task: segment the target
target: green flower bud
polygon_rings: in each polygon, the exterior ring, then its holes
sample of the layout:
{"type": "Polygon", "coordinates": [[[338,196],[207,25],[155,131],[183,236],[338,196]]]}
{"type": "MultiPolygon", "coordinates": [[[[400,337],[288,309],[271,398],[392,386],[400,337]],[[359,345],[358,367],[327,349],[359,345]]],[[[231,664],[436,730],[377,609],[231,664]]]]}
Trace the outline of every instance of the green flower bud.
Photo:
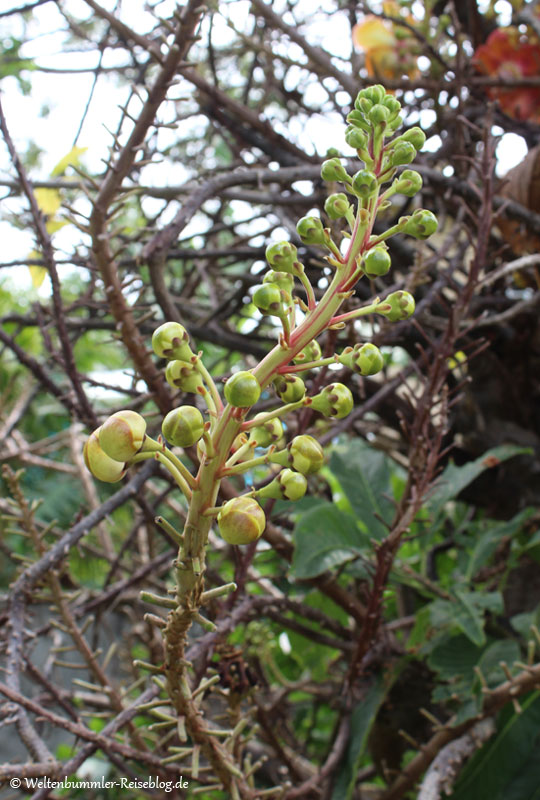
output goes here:
{"type": "Polygon", "coordinates": [[[350,207],[349,201],[344,193],[337,193],[329,196],[326,201],[324,207],[325,211],[330,218],[334,220],[345,217],[350,207]]]}
{"type": "Polygon", "coordinates": [[[391,115],[396,115],[400,112],[401,108],[401,104],[396,98],[391,95],[387,94],[382,101],[382,104],[389,110],[391,115]]]}
{"type": "Polygon", "coordinates": [[[257,540],[264,530],[266,523],[264,511],[252,497],[243,496],[232,499],[225,503],[219,512],[217,518],[220,533],[224,540],[230,544],[239,545],[248,544],[257,540]]]}
{"type": "Polygon", "coordinates": [[[425,142],[426,138],[425,134],[420,127],[413,127],[407,131],[402,134],[400,138],[403,141],[411,143],[417,151],[421,150],[425,142]]]}
{"type": "Polygon", "coordinates": [[[284,403],[290,403],[300,401],[305,395],[305,385],[301,378],[295,375],[287,373],[276,377],[273,382],[276,391],[278,395],[284,403]]]}
{"type": "Polygon", "coordinates": [[[248,408],[255,404],[259,399],[261,392],[261,388],[257,379],[250,371],[241,371],[232,375],[225,384],[224,389],[225,398],[230,405],[241,408],[248,408]]]}
{"type": "Polygon", "coordinates": [[[409,142],[401,141],[396,146],[391,155],[391,166],[398,166],[411,163],[417,155],[415,147],[409,142]]]}
{"type": "Polygon", "coordinates": [[[296,228],[299,236],[304,244],[311,245],[317,245],[324,244],[325,240],[325,236],[323,224],[318,217],[310,216],[305,216],[298,221],[296,228]]]}
{"type": "Polygon", "coordinates": [[[352,184],[352,188],[357,195],[362,198],[367,198],[373,195],[377,191],[378,183],[375,174],[368,170],[364,169],[356,173],[353,178],[352,184]]]}
{"type": "Polygon", "coordinates": [[[421,240],[427,239],[430,236],[437,230],[438,224],[437,218],[431,211],[424,209],[417,209],[408,220],[403,228],[403,232],[421,240]]]}
{"type": "Polygon", "coordinates": [[[205,388],[200,375],[193,363],[180,360],[169,361],[169,363],[166,368],[165,375],[167,382],[173,387],[178,388],[182,391],[188,393],[205,393],[205,388]]]}
{"type": "Polygon", "coordinates": [[[384,362],[383,357],[379,349],[374,345],[370,343],[361,345],[357,344],[353,347],[347,347],[338,358],[340,363],[357,373],[364,375],[373,375],[379,372],[383,368],[384,362]]]}
{"type": "Polygon", "coordinates": [[[345,133],[345,141],[351,148],[366,150],[368,143],[368,138],[365,132],[351,124],[347,129],[345,133]]]}
{"type": "Polygon", "coordinates": [[[273,270],[269,270],[263,277],[263,284],[270,283],[276,284],[278,287],[288,295],[291,295],[294,287],[294,278],[290,273],[273,270]]]}
{"type": "Polygon", "coordinates": [[[344,167],[343,167],[339,158],[333,158],[323,162],[321,169],[321,176],[323,180],[330,182],[336,181],[343,182],[350,182],[350,178],[344,167]]]}
{"type": "MultiPolygon", "coordinates": [[[[249,441],[257,447],[261,447],[266,448],[278,442],[283,435],[283,426],[279,418],[275,417],[260,424],[250,430],[249,441]]],[[[266,415],[262,413],[254,416],[254,421],[266,415]]]]}
{"type": "Polygon", "coordinates": [[[253,294],[253,302],[258,309],[264,314],[273,314],[279,316],[282,309],[282,300],[280,287],[276,284],[268,282],[258,287],[253,294]]]}
{"type": "Polygon", "coordinates": [[[162,433],[164,438],[174,446],[183,447],[190,447],[200,440],[204,431],[204,420],[202,414],[196,407],[189,405],[183,405],[169,412],[164,419],[162,425],[162,433]]]}
{"type": "Polygon", "coordinates": [[[295,470],[302,473],[303,475],[307,475],[317,472],[323,466],[324,460],[324,453],[319,443],[312,437],[308,435],[301,435],[295,437],[289,445],[286,451],[273,454],[268,459],[273,463],[277,463],[283,466],[291,466],[295,470]]]}
{"type": "Polygon", "coordinates": [[[388,108],[384,105],[377,103],[371,108],[367,114],[369,120],[375,125],[387,123],[390,117],[390,112],[388,108]]]}
{"type": "Polygon", "coordinates": [[[415,307],[415,302],[413,296],[408,292],[400,290],[392,293],[387,297],[378,309],[378,313],[383,314],[389,321],[393,322],[408,319],[414,313],[415,307]]]}
{"type": "Polygon", "coordinates": [[[194,355],[189,345],[189,337],[187,332],[181,324],[174,322],[166,322],[157,328],[154,332],[152,338],[152,347],[154,352],[158,357],[165,358],[169,360],[177,359],[185,361],[189,361],[194,355]]]}
{"type": "Polygon", "coordinates": [[[266,249],[266,259],[270,266],[283,272],[290,273],[294,272],[294,266],[297,261],[297,249],[291,242],[283,241],[269,245],[266,249]]]}
{"type": "Polygon", "coordinates": [[[317,395],[312,398],[311,407],[326,416],[340,419],[345,417],[352,411],[354,404],[353,396],[349,389],[344,385],[340,383],[334,383],[327,386],[317,395]]]}
{"type": "Polygon", "coordinates": [[[136,412],[129,410],[124,410],[111,415],[100,428],[99,441],[101,448],[111,459],[123,463],[128,461],[139,452],[143,445],[146,431],[146,422],[142,416],[136,412]]]}
{"type": "Polygon", "coordinates": [[[394,184],[396,191],[409,197],[414,196],[422,187],[422,179],[420,174],[413,170],[404,170],[394,184]]]}
{"type": "Polygon", "coordinates": [[[106,454],[100,446],[99,438],[101,430],[101,426],[91,434],[85,444],[83,452],[84,461],[88,470],[98,479],[104,482],[113,483],[121,480],[125,473],[125,463],[116,461],[106,454]]]}
{"type": "Polygon", "coordinates": [[[362,266],[363,270],[368,277],[373,278],[385,275],[389,270],[391,266],[391,260],[387,250],[381,246],[377,246],[368,251],[368,253],[364,256],[362,266]]]}
{"type": "Polygon", "coordinates": [[[257,492],[260,497],[295,501],[300,499],[304,496],[307,489],[307,481],[302,473],[286,468],[282,470],[274,480],[257,492]]]}
{"type": "Polygon", "coordinates": [[[366,117],[373,106],[373,102],[367,97],[360,97],[355,104],[356,108],[362,112],[366,117]]]}
{"type": "Polygon", "coordinates": [[[304,347],[293,359],[294,364],[299,364],[319,360],[322,356],[322,352],[320,346],[316,340],[312,340],[309,344],[304,347]]]}
{"type": "MultiPolygon", "coordinates": [[[[349,113],[347,117],[347,121],[351,127],[363,131],[367,133],[371,131],[371,125],[367,121],[364,113],[359,110],[355,109],[349,113]]],[[[367,136],[366,141],[367,143],[367,136]]]]}
{"type": "Polygon", "coordinates": [[[360,91],[358,96],[362,96],[368,98],[372,103],[377,104],[382,102],[385,98],[387,96],[385,87],[380,84],[376,84],[366,88],[360,91]]]}

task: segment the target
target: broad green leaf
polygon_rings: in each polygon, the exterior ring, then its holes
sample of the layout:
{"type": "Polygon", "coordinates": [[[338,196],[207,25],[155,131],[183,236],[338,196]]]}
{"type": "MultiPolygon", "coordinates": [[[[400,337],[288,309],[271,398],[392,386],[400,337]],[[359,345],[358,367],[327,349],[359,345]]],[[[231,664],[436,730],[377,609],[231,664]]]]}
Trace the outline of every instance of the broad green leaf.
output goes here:
{"type": "Polygon", "coordinates": [[[81,156],[87,151],[88,147],[82,147],[74,146],[54,167],[51,173],[51,177],[56,177],[64,174],[68,166],[79,166],[81,160],[81,156]]]}
{"type": "Polygon", "coordinates": [[[363,553],[369,545],[369,539],[359,529],[353,516],[338,509],[329,502],[315,507],[300,516],[294,532],[295,550],[290,571],[298,580],[314,577],[363,553]]]}
{"type": "Polygon", "coordinates": [[[457,602],[454,607],[453,616],[454,621],[474,644],[481,646],[485,644],[486,640],[484,629],[484,611],[488,610],[496,612],[502,612],[502,598],[499,592],[484,593],[467,591],[455,588],[454,593],[457,602]]]}
{"type": "Polygon", "coordinates": [[[395,509],[390,499],[393,495],[392,484],[392,469],[397,470],[387,456],[361,441],[357,440],[345,446],[337,447],[332,453],[329,464],[330,469],[339,482],[358,520],[371,538],[382,539],[389,530],[378,517],[387,522],[391,522],[395,513],[395,509]]]}
{"type": "Polygon", "coordinates": [[[459,635],[448,639],[435,648],[428,658],[428,663],[431,668],[439,673],[442,680],[455,680],[459,676],[472,682],[474,678],[474,668],[478,663],[482,654],[482,649],[476,646],[464,635],[459,635]]]}
{"type": "MultiPolygon", "coordinates": [[[[484,566],[489,560],[499,544],[504,537],[513,537],[521,529],[523,525],[537,510],[528,507],[516,515],[510,520],[500,523],[491,524],[489,528],[479,537],[474,547],[465,577],[470,580],[482,566],[484,566]]],[[[531,540],[525,545],[525,549],[531,545],[531,540]]]]}
{"type": "Polygon", "coordinates": [[[447,466],[439,478],[435,489],[428,501],[428,506],[434,516],[438,514],[446,503],[454,498],[480,475],[486,470],[518,455],[531,454],[532,449],[509,445],[502,445],[488,451],[476,460],[461,466],[457,466],[452,462],[447,466]]]}
{"type": "Polygon", "coordinates": [[[350,800],[353,795],[358,771],[365,752],[370,731],[379,709],[397,674],[389,681],[384,679],[380,674],[361,702],[352,713],[348,748],[339,770],[339,776],[334,786],[331,800],[350,800]]]}

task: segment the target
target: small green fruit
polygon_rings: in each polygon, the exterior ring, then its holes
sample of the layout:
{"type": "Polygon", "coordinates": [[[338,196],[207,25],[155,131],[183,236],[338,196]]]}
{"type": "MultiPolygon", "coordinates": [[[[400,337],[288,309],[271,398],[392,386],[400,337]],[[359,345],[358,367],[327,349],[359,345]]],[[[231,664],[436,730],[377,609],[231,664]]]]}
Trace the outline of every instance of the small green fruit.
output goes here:
{"type": "Polygon", "coordinates": [[[241,408],[248,408],[255,404],[259,399],[261,392],[261,388],[255,376],[250,371],[241,371],[232,375],[225,384],[224,390],[225,398],[230,405],[241,408]]]}
{"type": "Polygon", "coordinates": [[[103,450],[100,445],[99,439],[101,427],[92,432],[85,444],[83,452],[84,461],[88,470],[98,479],[104,482],[111,483],[118,482],[125,474],[125,463],[117,461],[108,456],[103,450]]]}
{"type": "Polygon", "coordinates": [[[136,455],[143,446],[146,430],[146,422],[142,416],[136,412],[129,410],[124,410],[111,415],[100,428],[99,441],[101,448],[110,458],[123,463],[128,461],[136,455]]]}
{"type": "Polygon", "coordinates": [[[200,440],[204,431],[204,420],[202,414],[196,407],[189,405],[183,405],[169,412],[164,419],[162,425],[162,433],[164,438],[174,446],[183,447],[190,447],[200,440]]]}
{"type": "Polygon", "coordinates": [[[221,535],[226,542],[235,545],[243,545],[256,541],[261,535],[266,525],[266,518],[263,510],[257,502],[251,497],[241,496],[230,500],[224,504],[217,517],[218,524],[221,535]]]}

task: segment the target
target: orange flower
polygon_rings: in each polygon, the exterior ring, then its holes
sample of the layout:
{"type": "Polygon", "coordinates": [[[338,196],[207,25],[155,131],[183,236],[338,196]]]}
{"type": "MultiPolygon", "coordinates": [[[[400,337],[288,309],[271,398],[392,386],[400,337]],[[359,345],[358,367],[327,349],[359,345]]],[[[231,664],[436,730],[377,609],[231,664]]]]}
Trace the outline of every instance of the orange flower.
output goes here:
{"type": "MultiPolygon", "coordinates": [[[[524,77],[540,75],[540,44],[536,38],[523,36],[515,27],[504,29],[497,29],[492,32],[484,44],[477,48],[472,61],[478,70],[489,76],[505,79],[518,79],[524,77]]],[[[498,101],[502,110],[510,116],[519,120],[530,120],[540,124],[540,88],[523,86],[515,88],[491,87],[486,90],[489,97],[498,101]]]]}
{"type": "MultiPolygon", "coordinates": [[[[414,52],[415,42],[411,37],[407,29],[395,25],[378,17],[369,15],[364,21],[354,26],[352,34],[354,44],[365,53],[365,63],[369,76],[381,79],[398,79],[404,76],[413,77],[417,72],[416,56],[414,52]]],[[[384,12],[392,16],[399,16],[399,8],[392,3],[383,3],[384,12]]]]}

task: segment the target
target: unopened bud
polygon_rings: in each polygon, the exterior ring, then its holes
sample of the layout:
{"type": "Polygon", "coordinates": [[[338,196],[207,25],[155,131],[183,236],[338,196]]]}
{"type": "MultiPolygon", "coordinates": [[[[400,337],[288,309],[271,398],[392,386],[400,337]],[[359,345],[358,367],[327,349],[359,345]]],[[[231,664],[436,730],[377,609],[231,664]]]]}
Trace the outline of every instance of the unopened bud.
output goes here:
{"type": "Polygon", "coordinates": [[[263,276],[263,284],[270,283],[276,284],[278,287],[289,295],[292,293],[294,286],[294,278],[290,273],[274,270],[270,270],[263,276]]]}
{"type": "Polygon", "coordinates": [[[305,395],[305,385],[301,378],[292,374],[284,374],[277,376],[274,380],[274,386],[278,395],[284,403],[292,403],[301,400],[305,395]]]}
{"type": "Polygon", "coordinates": [[[298,221],[296,228],[299,236],[304,244],[311,245],[315,245],[324,244],[325,240],[325,234],[323,225],[319,217],[312,216],[305,216],[298,221]]]}
{"type": "Polygon", "coordinates": [[[391,166],[399,166],[411,163],[415,158],[417,153],[415,147],[409,142],[401,141],[395,147],[391,155],[391,166]]]}
{"type": "Polygon", "coordinates": [[[347,129],[345,135],[345,142],[351,147],[358,150],[366,150],[368,143],[368,138],[365,132],[351,124],[347,129]]]}
{"type": "Polygon", "coordinates": [[[287,468],[282,470],[275,479],[257,492],[258,497],[296,501],[300,499],[304,496],[307,489],[307,481],[302,473],[287,468]]]}
{"type": "Polygon", "coordinates": [[[394,183],[395,190],[403,195],[410,197],[414,196],[422,187],[422,179],[420,174],[413,170],[404,170],[394,183]]]}
{"type": "Polygon", "coordinates": [[[389,270],[391,266],[391,260],[387,250],[383,247],[377,246],[368,251],[368,252],[363,259],[362,267],[366,275],[371,278],[385,275],[389,270]]]}
{"type": "MultiPolygon", "coordinates": [[[[281,438],[283,434],[283,426],[279,418],[276,417],[263,422],[250,430],[249,441],[257,447],[261,447],[266,448],[278,442],[281,438]]],[[[266,416],[262,413],[254,416],[254,423],[259,418],[266,416]]]]}
{"type": "Polygon", "coordinates": [[[337,181],[350,183],[350,178],[344,167],[343,167],[339,158],[333,158],[324,161],[321,167],[321,176],[323,180],[330,182],[337,181]]]}
{"type": "Polygon", "coordinates": [[[437,218],[431,211],[424,209],[416,209],[403,228],[403,232],[421,240],[427,239],[430,236],[437,230],[438,224],[437,218]]]}
{"type": "Polygon", "coordinates": [[[266,525],[266,520],[264,512],[260,505],[252,497],[240,496],[232,499],[225,503],[217,516],[218,525],[222,538],[230,544],[237,545],[248,544],[257,540],[263,532],[266,525]]]}
{"type": "Polygon", "coordinates": [[[313,340],[301,350],[293,359],[295,364],[300,364],[320,360],[322,353],[320,346],[316,340],[313,340]]]}
{"type": "Polygon", "coordinates": [[[400,138],[403,141],[411,143],[417,151],[421,150],[426,140],[426,136],[423,130],[419,127],[413,127],[401,135],[400,138]]]}
{"type": "Polygon", "coordinates": [[[414,313],[415,307],[415,302],[413,296],[407,291],[400,290],[390,294],[378,308],[377,311],[385,316],[389,321],[394,322],[408,319],[414,313]]]}
{"type": "Polygon", "coordinates": [[[326,416],[340,419],[345,417],[352,411],[354,404],[353,396],[349,389],[344,385],[340,383],[334,383],[326,386],[319,394],[312,398],[311,407],[326,416]]]}
{"type": "Polygon", "coordinates": [[[189,345],[189,337],[187,332],[181,324],[174,322],[166,322],[157,328],[154,332],[152,338],[152,348],[157,356],[171,360],[176,359],[185,361],[189,361],[194,355],[189,345]]]}
{"type": "Polygon", "coordinates": [[[369,120],[375,125],[383,123],[387,123],[390,117],[390,112],[388,108],[384,105],[377,103],[368,111],[367,115],[369,120]]]}
{"type": "Polygon", "coordinates": [[[126,470],[124,462],[119,462],[107,455],[100,446],[99,437],[101,428],[97,428],[89,437],[84,446],[83,455],[86,466],[93,476],[104,482],[111,483],[119,481],[124,475],[126,470]]]}
{"type": "Polygon", "coordinates": [[[225,398],[230,405],[241,408],[248,408],[255,404],[259,399],[261,392],[261,387],[255,376],[250,371],[241,371],[232,375],[225,384],[224,389],[225,398]]]}
{"type": "Polygon", "coordinates": [[[293,468],[304,475],[308,475],[319,471],[323,465],[324,461],[324,453],[321,446],[317,440],[308,435],[295,436],[288,448],[288,461],[293,468]]]}
{"type": "Polygon", "coordinates": [[[367,198],[373,195],[376,191],[378,186],[378,182],[375,174],[368,170],[363,169],[356,173],[352,182],[352,188],[357,195],[362,198],[367,198]]]}
{"type": "Polygon", "coordinates": [[[162,433],[164,438],[174,446],[183,447],[190,447],[200,440],[204,431],[204,420],[202,414],[196,407],[189,405],[184,405],[170,411],[163,420],[162,427],[162,433]]]}
{"type": "Polygon", "coordinates": [[[200,375],[193,363],[180,360],[175,360],[168,363],[165,373],[166,381],[173,387],[178,388],[182,391],[188,393],[205,393],[205,388],[200,375]]]}
{"type": "Polygon", "coordinates": [[[383,357],[379,349],[374,345],[370,343],[366,343],[362,345],[357,344],[353,347],[347,347],[338,358],[340,363],[357,373],[367,376],[376,374],[383,368],[384,362],[383,357]]]}
{"type": "Polygon", "coordinates": [[[118,462],[127,462],[136,455],[143,446],[146,430],[146,422],[142,416],[136,412],[129,410],[124,410],[111,415],[100,428],[99,441],[101,447],[108,456],[118,462]]]}
{"type": "Polygon", "coordinates": [[[277,284],[268,282],[258,287],[253,294],[253,304],[264,314],[270,314],[279,315],[282,308],[282,300],[280,288],[277,284]]]}
{"type": "Polygon", "coordinates": [[[270,266],[280,271],[290,273],[294,272],[294,266],[297,261],[297,249],[291,242],[283,241],[269,245],[266,249],[266,259],[270,266]]]}
{"type": "Polygon", "coordinates": [[[337,193],[329,196],[326,201],[324,207],[325,211],[330,218],[334,220],[345,217],[350,207],[350,204],[345,193],[337,193]]]}

